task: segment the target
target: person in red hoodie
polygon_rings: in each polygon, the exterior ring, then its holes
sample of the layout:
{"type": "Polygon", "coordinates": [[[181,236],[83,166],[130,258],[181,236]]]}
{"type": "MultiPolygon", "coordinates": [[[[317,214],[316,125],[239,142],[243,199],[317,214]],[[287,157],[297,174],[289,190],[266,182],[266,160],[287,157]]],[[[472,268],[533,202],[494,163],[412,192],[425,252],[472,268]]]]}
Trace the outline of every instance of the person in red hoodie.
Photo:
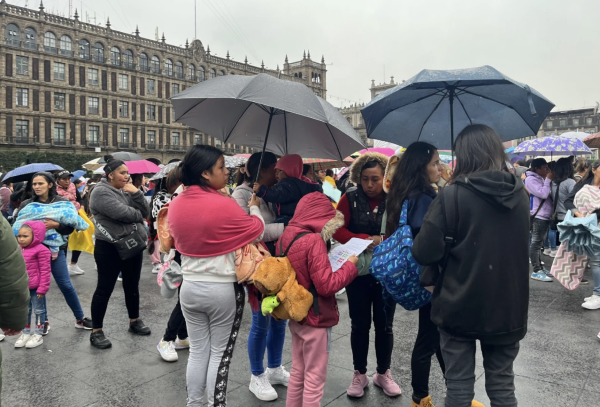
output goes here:
{"type": "Polygon", "coordinates": [[[45,296],[49,289],[51,272],[51,253],[49,249],[42,244],[46,233],[46,227],[43,221],[26,221],[19,230],[17,237],[25,261],[27,273],[29,277],[30,300],[27,324],[21,335],[15,343],[15,348],[35,348],[43,343],[44,316],[46,313],[46,303],[45,296]],[[33,336],[31,333],[31,322],[32,310],[35,315],[35,325],[33,336]]]}
{"type": "Polygon", "coordinates": [[[328,355],[331,337],[331,328],[339,322],[339,313],[335,293],[355,279],[358,272],[356,266],[359,258],[352,256],[337,272],[333,273],[328,257],[328,250],[331,238],[338,228],[344,224],[343,214],[332,207],[331,202],[323,193],[314,192],[305,196],[299,201],[294,215],[277,244],[277,253],[282,254],[290,246],[287,256],[296,273],[297,282],[309,291],[313,287],[318,293],[303,325],[290,319],[289,326],[292,337],[292,368],[288,385],[286,406],[291,407],[311,407],[320,405],[327,373],[328,355]],[[306,234],[299,238],[291,245],[294,240],[299,234],[306,234]]]}

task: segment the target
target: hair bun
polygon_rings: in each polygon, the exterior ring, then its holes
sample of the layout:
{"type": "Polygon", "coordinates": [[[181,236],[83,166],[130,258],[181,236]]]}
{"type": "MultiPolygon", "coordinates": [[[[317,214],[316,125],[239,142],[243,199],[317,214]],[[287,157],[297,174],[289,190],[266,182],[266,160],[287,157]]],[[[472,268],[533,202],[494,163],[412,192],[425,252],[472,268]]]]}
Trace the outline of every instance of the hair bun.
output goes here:
{"type": "Polygon", "coordinates": [[[114,160],[114,157],[112,155],[108,154],[103,157],[106,163],[110,163],[109,162],[114,160]]]}

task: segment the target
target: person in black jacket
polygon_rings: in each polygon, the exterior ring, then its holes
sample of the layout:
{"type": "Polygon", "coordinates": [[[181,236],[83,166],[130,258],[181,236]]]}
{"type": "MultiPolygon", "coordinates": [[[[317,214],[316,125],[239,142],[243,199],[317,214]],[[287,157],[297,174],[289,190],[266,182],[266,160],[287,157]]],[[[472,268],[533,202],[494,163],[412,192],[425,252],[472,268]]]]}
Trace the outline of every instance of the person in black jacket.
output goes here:
{"type": "Polygon", "coordinates": [[[431,320],[438,326],[441,338],[441,348],[446,367],[447,392],[446,407],[469,406],[474,395],[476,340],[480,340],[486,377],[486,389],[492,405],[516,407],[513,364],[519,350],[519,342],[526,335],[529,292],[528,240],[529,232],[529,199],[521,180],[507,170],[506,158],[501,141],[492,129],[483,125],[472,125],[465,128],[457,138],[455,148],[457,163],[450,187],[446,187],[431,205],[419,234],[414,241],[413,254],[416,261],[424,265],[437,265],[443,259],[448,231],[446,212],[453,209],[456,228],[454,242],[451,247],[445,268],[435,282],[432,300],[431,320]],[[455,197],[456,201],[443,205],[448,195],[455,197]]]}

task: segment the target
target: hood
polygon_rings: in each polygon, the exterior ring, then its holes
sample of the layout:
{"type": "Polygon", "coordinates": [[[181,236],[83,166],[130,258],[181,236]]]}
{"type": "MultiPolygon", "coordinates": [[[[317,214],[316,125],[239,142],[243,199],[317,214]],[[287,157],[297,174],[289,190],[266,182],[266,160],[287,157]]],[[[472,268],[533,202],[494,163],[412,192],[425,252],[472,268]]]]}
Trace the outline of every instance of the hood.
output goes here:
{"type": "Polygon", "coordinates": [[[455,184],[460,184],[464,186],[477,194],[487,201],[499,208],[506,210],[512,210],[519,202],[522,198],[521,194],[524,188],[522,181],[512,174],[504,171],[482,171],[466,176],[461,176],[455,180],[455,184]]]}
{"type": "Polygon", "coordinates": [[[33,233],[33,239],[31,245],[28,247],[32,247],[42,243],[45,238],[46,233],[46,229],[45,224],[41,221],[27,221],[22,224],[28,226],[32,229],[33,233]]]}
{"type": "Polygon", "coordinates": [[[284,155],[281,159],[279,159],[275,167],[275,168],[284,171],[288,177],[293,178],[299,179],[302,177],[303,167],[303,163],[302,159],[299,155],[295,154],[284,155]]]}
{"type": "Polygon", "coordinates": [[[363,167],[367,162],[375,160],[381,165],[385,172],[388,162],[389,158],[381,153],[372,152],[368,152],[358,157],[353,163],[349,171],[350,173],[350,181],[358,185],[360,183],[360,179],[361,171],[363,167]]]}
{"type": "Polygon", "coordinates": [[[321,235],[324,241],[330,240],[333,235],[344,223],[344,217],[342,213],[334,209],[329,199],[323,194],[319,192],[313,192],[303,197],[299,202],[296,208],[294,216],[288,226],[294,226],[308,231],[312,233],[317,233],[321,235]]]}

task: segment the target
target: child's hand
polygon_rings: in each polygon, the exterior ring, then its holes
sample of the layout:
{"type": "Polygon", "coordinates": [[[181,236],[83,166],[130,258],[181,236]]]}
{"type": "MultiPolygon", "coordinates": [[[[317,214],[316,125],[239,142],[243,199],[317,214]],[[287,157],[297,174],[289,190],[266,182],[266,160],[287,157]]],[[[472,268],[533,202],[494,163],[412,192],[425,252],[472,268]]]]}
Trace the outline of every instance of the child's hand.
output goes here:
{"type": "Polygon", "coordinates": [[[375,235],[374,236],[370,236],[367,240],[372,240],[372,242],[368,247],[368,249],[374,249],[374,247],[380,244],[382,240],[381,236],[375,235]]]}
{"type": "Polygon", "coordinates": [[[39,294],[38,292],[37,297],[38,299],[42,299],[44,296],[44,294],[39,294]]]}
{"type": "Polygon", "coordinates": [[[256,194],[259,190],[261,185],[258,183],[254,183],[253,188],[253,189],[256,194]]]}
{"type": "Polygon", "coordinates": [[[358,264],[359,260],[357,256],[353,255],[350,257],[349,257],[347,261],[352,263],[356,266],[358,264]]]}
{"type": "Polygon", "coordinates": [[[253,194],[249,203],[249,207],[254,207],[252,206],[260,207],[260,200],[257,196],[256,194],[253,194]]]}

